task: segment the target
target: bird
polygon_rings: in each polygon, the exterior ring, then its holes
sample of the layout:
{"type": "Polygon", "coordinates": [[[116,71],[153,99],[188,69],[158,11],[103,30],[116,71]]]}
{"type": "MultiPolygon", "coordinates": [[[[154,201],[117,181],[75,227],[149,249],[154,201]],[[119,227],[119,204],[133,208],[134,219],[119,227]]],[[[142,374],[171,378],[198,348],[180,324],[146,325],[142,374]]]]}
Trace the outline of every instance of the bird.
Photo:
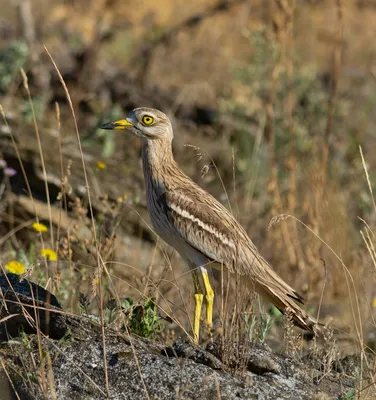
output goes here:
{"type": "Polygon", "coordinates": [[[208,267],[214,265],[227,268],[231,273],[235,273],[247,280],[249,287],[275,306],[282,312],[288,311],[295,325],[310,332],[316,332],[318,321],[303,310],[297,303],[304,304],[304,298],[283,280],[260,254],[256,247],[240,223],[223,205],[186,175],[178,166],[173,156],[172,145],[174,135],[171,121],[163,112],[152,108],[141,107],[132,110],[125,119],[104,123],[99,128],[110,130],[123,130],[141,139],[142,145],[142,160],[148,210],[153,227],[158,235],[178,252],[192,270],[195,294],[194,298],[193,339],[197,344],[199,339],[202,306],[204,299],[206,304],[206,323],[210,330],[213,325],[213,314],[214,292],[209,280],[208,267]]]}

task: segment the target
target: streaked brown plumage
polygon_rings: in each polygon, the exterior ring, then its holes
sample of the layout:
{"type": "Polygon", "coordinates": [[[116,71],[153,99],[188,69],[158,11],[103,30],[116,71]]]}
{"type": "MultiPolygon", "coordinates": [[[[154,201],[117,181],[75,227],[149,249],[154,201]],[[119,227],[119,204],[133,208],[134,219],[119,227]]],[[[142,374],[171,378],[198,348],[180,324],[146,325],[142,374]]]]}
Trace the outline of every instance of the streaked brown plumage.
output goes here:
{"type": "Polygon", "coordinates": [[[235,272],[248,278],[256,291],[282,311],[288,308],[296,325],[312,332],[318,322],[306,313],[296,302],[303,303],[303,298],[281,278],[277,274],[261,256],[243,228],[228,210],[212,196],[202,189],[180,170],[173,158],[172,149],[173,132],[170,121],[167,116],[158,110],[147,108],[139,108],[132,111],[127,119],[101,125],[103,129],[126,129],[142,139],[143,168],[146,187],[148,208],[153,226],[160,237],[178,251],[192,268],[199,268],[203,273],[208,263],[216,262],[228,268],[231,273],[235,272]]]}

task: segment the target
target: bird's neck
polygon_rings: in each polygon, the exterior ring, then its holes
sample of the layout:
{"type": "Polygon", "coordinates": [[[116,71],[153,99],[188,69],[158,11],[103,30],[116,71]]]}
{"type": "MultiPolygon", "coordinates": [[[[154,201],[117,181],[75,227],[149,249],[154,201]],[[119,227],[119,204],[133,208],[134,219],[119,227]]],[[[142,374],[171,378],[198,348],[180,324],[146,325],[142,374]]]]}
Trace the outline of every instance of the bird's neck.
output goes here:
{"type": "Polygon", "coordinates": [[[172,168],[178,168],[174,160],[172,150],[172,143],[159,140],[144,140],[142,147],[142,156],[145,181],[147,178],[152,179],[156,182],[160,182],[163,183],[168,170],[172,168]]]}

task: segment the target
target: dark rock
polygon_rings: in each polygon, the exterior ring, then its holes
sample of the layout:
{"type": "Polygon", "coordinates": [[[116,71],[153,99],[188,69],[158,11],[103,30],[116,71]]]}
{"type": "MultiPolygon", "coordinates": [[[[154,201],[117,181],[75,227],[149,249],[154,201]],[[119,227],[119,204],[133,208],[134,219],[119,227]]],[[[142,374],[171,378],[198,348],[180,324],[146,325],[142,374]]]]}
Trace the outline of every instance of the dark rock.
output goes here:
{"type": "Polygon", "coordinates": [[[14,337],[18,335],[21,329],[27,333],[36,333],[36,325],[45,334],[55,339],[59,339],[65,335],[66,331],[66,326],[64,318],[61,314],[61,306],[54,295],[40,286],[26,279],[20,279],[19,275],[10,273],[0,276],[0,318],[3,320],[0,324],[0,339],[5,340],[10,336],[14,337]]]}
{"type": "Polygon", "coordinates": [[[169,357],[185,358],[189,358],[197,363],[205,365],[215,369],[223,370],[226,369],[225,365],[217,358],[209,352],[204,350],[198,346],[192,344],[190,341],[181,339],[174,342],[172,346],[164,349],[161,353],[169,357]]]}

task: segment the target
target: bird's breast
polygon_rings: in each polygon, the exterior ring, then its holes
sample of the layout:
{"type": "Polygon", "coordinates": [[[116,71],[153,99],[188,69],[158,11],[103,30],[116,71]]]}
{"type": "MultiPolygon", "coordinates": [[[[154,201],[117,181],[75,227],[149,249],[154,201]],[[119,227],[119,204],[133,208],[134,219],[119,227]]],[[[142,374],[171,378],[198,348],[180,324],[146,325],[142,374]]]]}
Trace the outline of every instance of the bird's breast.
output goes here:
{"type": "Polygon", "coordinates": [[[170,216],[167,202],[166,189],[163,183],[158,183],[154,182],[150,179],[145,180],[147,197],[147,204],[148,210],[153,227],[155,231],[165,242],[171,246],[187,261],[191,261],[194,265],[199,266],[203,265],[207,263],[207,258],[202,254],[187,243],[185,239],[181,235],[170,216]]]}

